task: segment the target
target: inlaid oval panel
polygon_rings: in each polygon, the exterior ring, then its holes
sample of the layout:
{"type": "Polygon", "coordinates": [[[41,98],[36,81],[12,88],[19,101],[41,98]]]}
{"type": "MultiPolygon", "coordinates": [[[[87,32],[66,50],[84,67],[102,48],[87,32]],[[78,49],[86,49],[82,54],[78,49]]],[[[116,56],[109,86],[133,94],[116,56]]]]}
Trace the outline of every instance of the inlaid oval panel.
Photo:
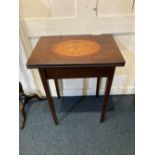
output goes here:
{"type": "Polygon", "coordinates": [[[99,51],[100,49],[100,45],[97,43],[89,40],[85,40],[78,39],[74,40],[69,40],[60,42],[55,44],[52,48],[52,50],[56,53],[60,55],[69,56],[81,56],[90,55],[95,53],[99,51]]]}

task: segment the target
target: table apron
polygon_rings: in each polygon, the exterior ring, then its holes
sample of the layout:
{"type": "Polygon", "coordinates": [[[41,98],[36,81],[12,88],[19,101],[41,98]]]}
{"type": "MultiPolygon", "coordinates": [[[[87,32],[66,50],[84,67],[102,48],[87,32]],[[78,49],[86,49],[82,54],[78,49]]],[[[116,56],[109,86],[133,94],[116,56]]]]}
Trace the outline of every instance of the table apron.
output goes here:
{"type": "Polygon", "coordinates": [[[114,72],[115,67],[86,67],[69,68],[65,67],[67,68],[44,68],[44,69],[46,76],[47,79],[60,78],[74,78],[95,77],[107,77],[113,72],[114,72]]]}

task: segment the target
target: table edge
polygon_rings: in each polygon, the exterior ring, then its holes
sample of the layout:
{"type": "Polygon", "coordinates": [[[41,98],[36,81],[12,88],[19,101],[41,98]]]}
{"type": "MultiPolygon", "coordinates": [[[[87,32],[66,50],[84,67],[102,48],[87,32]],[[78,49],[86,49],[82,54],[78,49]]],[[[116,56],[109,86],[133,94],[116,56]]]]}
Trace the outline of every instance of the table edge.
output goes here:
{"type": "Polygon", "coordinates": [[[46,64],[41,65],[43,64],[26,64],[27,68],[30,69],[45,68],[57,68],[61,67],[61,68],[65,67],[66,69],[66,67],[73,68],[82,67],[80,68],[85,67],[115,67],[119,66],[117,67],[121,66],[125,66],[125,62],[126,64],[125,60],[124,62],[113,63],[101,64],[58,64],[52,65],[54,64],[50,65],[52,64],[47,65],[49,64],[44,65],[46,64]]]}

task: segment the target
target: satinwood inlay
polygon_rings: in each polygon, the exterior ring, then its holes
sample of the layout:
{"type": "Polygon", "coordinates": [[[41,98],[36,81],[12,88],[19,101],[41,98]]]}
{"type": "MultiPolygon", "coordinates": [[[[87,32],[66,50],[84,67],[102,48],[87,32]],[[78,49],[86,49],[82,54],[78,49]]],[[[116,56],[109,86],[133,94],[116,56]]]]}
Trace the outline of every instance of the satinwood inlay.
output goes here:
{"type": "Polygon", "coordinates": [[[81,56],[90,55],[95,53],[99,51],[100,49],[100,45],[97,43],[93,41],[87,40],[77,39],[75,40],[71,40],[63,41],[59,42],[52,47],[52,51],[53,51],[58,54],[60,55],[69,56],[81,56]]]}

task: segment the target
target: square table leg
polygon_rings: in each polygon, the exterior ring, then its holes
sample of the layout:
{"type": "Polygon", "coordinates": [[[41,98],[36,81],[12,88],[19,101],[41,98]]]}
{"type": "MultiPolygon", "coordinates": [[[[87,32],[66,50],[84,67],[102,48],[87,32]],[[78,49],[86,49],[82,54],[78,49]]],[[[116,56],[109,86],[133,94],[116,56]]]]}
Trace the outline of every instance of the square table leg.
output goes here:
{"type": "Polygon", "coordinates": [[[99,89],[100,85],[101,77],[97,77],[97,81],[96,92],[96,97],[100,96],[99,95],[99,89]]]}
{"type": "Polygon", "coordinates": [[[61,98],[59,89],[58,80],[59,79],[54,79],[55,84],[56,88],[56,90],[58,98],[61,98]]]}
{"type": "Polygon", "coordinates": [[[47,80],[46,75],[44,69],[39,69],[40,76],[44,87],[44,89],[46,93],[47,98],[50,109],[53,117],[53,119],[56,125],[58,125],[58,122],[56,114],[55,109],[52,98],[50,91],[50,90],[48,82],[48,78],[47,80]]]}
{"type": "Polygon", "coordinates": [[[113,79],[115,70],[115,66],[114,69],[113,67],[109,74],[107,78],[106,84],[106,88],[105,92],[104,99],[101,109],[101,115],[100,122],[103,122],[104,121],[106,109],[108,104],[108,100],[110,92],[113,79]]]}

